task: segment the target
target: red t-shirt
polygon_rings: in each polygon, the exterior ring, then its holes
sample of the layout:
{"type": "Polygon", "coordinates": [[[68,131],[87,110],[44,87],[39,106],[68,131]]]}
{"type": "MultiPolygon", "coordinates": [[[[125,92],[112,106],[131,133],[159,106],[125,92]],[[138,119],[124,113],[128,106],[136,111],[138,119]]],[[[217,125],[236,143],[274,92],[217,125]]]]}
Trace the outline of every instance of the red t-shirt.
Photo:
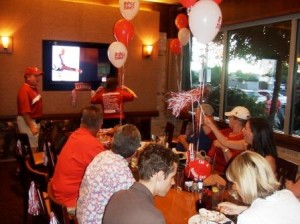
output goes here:
{"type": "Polygon", "coordinates": [[[131,101],[134,100],[134,95],[120,88],[118,88],[114,91],[108,91],[103,88],[102,88],[92,97],[91,102],[93,104],[101,104],[103,109],[103,117],[104,119],[119,118],[123,119],[124,118],[123,107],[123,102],[131,101]]]}
{"type": "Polygon", "coordinates": [[[36,88],[27,84],[28,83],[24,83],[21,87],[18,93],[17,103],[18,105],[18,115],[24,115],[22,114],[27,113],[29,114],[31,118],[39,118],[41,117],[43,112],[42,109],[42,100],[41,96],[36,88]]]}
{"type": "Polygon", "coordinates": [[[78,128],[75,132],[71,134],[69,138],[58,157],[58,160],[56,165],[54,174],[52,180],[51,180],[55,198],[60,202],[69,207],[75,207],[77,199],[79,195],[79,190],[81,182],[87,166],[88,166],[95,156],[104,150],[104,148],[98,139],[91,134],[90,134],[88,130],[84,128],[78,128]]]}
{"type": "MultiPolygon", "coordinates": [[[[225,161],[224,155],[222,149],[218,148],[213,145],[212,146],[210,150],[209,150],[207,155],[212,159],[214,159],[215,157],[214,170],[215,172],[223,174],[225,171],[227,164],[226,159],[225,161]]],[[[228,129],[221,130],[224,135],[229,139],[227,140],[242,140],[244,137],[241,131],[239,134],[232,136],[228,135],[232,132],[232,129],[228,128],[228,129]]],[[[241,150],[228,149],[231,151],[233,158],[237,155],[243,151],[241,150]]]]}
{"type": "MultiPolygon", "coordinates": [[[[270,113],[271,106],[272,102],[272,98],[271,100],[266,100],[265,103],[265,113],[268,114],[270,113]]],[[[276,113],[281,106],[281,102],[278,100],[277,99],[276,106],[276,113]]]]}

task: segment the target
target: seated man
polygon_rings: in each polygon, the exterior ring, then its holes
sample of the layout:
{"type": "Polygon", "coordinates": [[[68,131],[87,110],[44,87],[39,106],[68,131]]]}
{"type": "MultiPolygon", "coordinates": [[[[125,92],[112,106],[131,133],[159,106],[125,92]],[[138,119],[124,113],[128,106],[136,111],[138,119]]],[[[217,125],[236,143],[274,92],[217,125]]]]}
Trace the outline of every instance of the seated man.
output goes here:
{"type": "Polygon", "coordinates": [[[133,175],[129,167],[129,162],[136,152],[138,147],[140,146],[141,136],[139,130],[133,124],[128,124],[116,128],[112,143],[112,149],[97,155],[87,168],[80,187],[79,197],[77,203],[76,215],[79,223],[102,223],[102,219],[105,207],[113,193],[114,193],[120,190],[127,189],[135,182],[133,175]]]}
{"type": "MultiPolygon", "coordinates": [[[[243,130],[247,121],[250,117],[250,113],[248,109],[244,107],[238,106],[231,111],[225,112],[225,116],[227,116],[229,121],[229,129],[224,129],[220,131],[219,130],[220,134],[227,138],[229,140],[240,140],[244,139],[242,130],[243,130]]],[[[212,159],[213,167],[215,172],[220,174],[224,174],[227,165],[230,160],[237,155],[243,151],[230,149],[220,143],[218,139],[219,135],[216,135],[217,139],[214,142],[207,155],[212,159]]],[[[212,130],[215,135],[218,129],[214,124],[212,130]]],[[[208,118],[204,118],[207,120],[208,118]]]]}
{"type": "Polygon", "coordinates": [[[178,164],[178,156],[170,150],[163,147],[163,146],[156,144],[148,144],[140,154],[138,164],[138,170],[140,177],[139,183],[137,182],[127,190],[120,191],[114,194],[106,207],[103,219],[103,224],[141,224],[139,223],[148,224],[162,224],[166,222],[162,214],[154,205],[153,196],[165,196],[174,182],[174,176],[176,175],[178,164]]]}
{"type": "Polygon", "coordinates": [[[67,206],[69,213],[75,213],[76,203],[78,197],[80,184],[86,168],[95,156],[104,150],[104,149],[100,142],[96,137],[96,135],[102,124],[102,114],[100,109],[94,106],[88,106],[82,110],[81,122],[80,127],[73,133],[70,136],[59,155],[51,183],[53,188],[54,195],[57,201],[67,206]]]}
{"type": "Polygon", "coordinates": [[[187,136],[188,135],[179,135],[178,138],[178,143],[176,146],[176,150],[181,151],[187,151],[190,143],[194,143],[195,149],[199,150],[203,150],[206,152],[210,149],[212,140],[210,139],[215,137],[213,136],[214,135],[210,136],[211,131],[209,127],[204,125],[203,118],[201,118],[205,115],[206,116],[212,116],[214,110],[211,105],[207,104],[202,104],[196,109],[195,120],[195,133],[192,134],[187,136]],[[205,114],[201,114],[202,111],[205,114]]]}

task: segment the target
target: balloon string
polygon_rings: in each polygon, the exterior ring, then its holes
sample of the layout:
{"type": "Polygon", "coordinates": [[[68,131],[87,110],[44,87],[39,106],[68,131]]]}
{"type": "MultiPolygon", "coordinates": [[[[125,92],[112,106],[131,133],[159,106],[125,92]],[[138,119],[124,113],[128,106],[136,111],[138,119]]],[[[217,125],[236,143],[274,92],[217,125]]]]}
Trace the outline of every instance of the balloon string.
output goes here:
{"type": "MultiPolygon", "coordinates": [[[[204,116],[205,118],[205,114],[203,110],[201,104],[201,100],[203,103],[204,99],[204,91],[206,82],[207,72],[207,61],[208,47],[206,44],[205,49],[205,54],[203,58],[202,59],[202,72],[199,72],[199,80],[201,80],[200,85],[201,92],[198,104],[201,111],[201,112],[199,115],[199,122],[198,131],[198,135],[200,134],[203,117],[204,116]]],[[[198,151],[200,142],[200,140],[201,139],[197,138],[197,146],[196,150],[198,151]]]]}
{"type": "Polygon", "coordinates": [[[181,91],[180,84],[180,79],[179,68],[179,64],[178,57],[179,56],[175,55],[175,71],[176,75],[177,85],[178,91],[181,91]]]}
{"type": "MultiPolygon", "coordinates": [[[[123,88],[124,84],[124,78],[125,68],[124,64],[121,68],[121,89],[122,93],[121,95],[123,98],[123,90],[124,92],[123,88]]],[[[120,125],[122,125],[122,120],[123,106],[123,102],[124,104],[123,100],[121,100],[120,107],[120,112],[119,116],[120,114],[120,120],[119,118],[120,122],[120,125]]]]}

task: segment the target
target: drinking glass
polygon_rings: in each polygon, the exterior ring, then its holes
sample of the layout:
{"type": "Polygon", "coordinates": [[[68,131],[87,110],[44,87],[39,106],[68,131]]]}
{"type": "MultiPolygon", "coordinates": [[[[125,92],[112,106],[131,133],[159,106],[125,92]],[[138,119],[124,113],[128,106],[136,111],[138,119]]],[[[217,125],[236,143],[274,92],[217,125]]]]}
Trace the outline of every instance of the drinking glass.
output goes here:
{"type": "Polygon", "coordinates": [[[222,185],[218,184],[217,184],[212,187],[212,203],[211,201],[212,205],[211,206],[213,210],[217,210],[218,204],[223,201],[223,197],[224,193],[226,187],[222,185]]]}
{"type": "Polygon", "coordinates": [[[231,197],[236,200],[238,200],[239,196],[239,195],[236,189],[236,185],[233,183],[229,182],[228,185],[228,192],[231,197]]]}
{"type": "Polygon", "coordinates": [[[174,184],[175,189],[179,190],[183,190],[182,189],[184,182],[184,170],[182,169],[178,169],[175,177],[175,186],[174,184]]]}

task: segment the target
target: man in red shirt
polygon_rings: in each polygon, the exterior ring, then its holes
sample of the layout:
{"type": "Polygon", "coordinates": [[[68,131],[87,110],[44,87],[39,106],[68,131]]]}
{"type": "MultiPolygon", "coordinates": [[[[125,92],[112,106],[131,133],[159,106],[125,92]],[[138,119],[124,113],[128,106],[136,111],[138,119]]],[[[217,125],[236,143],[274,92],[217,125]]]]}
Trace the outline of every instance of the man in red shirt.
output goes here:
{"type": "Polygon", "coordinates": [[[97,90],[95,94],[92,96],[91,101],[92,104],[101,104],[103,109],[103,119],[104,119],[102,128],[111,128],[118,124],[122,124],[122,120],[124,119],[123,106],[123,102],[133,101],[137,96],[132,90],[125,86],[118,87],[118,80],[115,78],[108,78],[106,84],[105,88],[101,87],[97,90]]]}
{"type": "Polygon", "coordinates": [[[87,166],[88,166],[95,156],[104,150],[104,148],[96,136],[102,124],[102,114],[100,109],[94,106],[88,106],[82,110],[81,123],[79,128],[75,132],[71,134],[68,140],[62,149],[61,153],[59,154],[53,177],[51,180],[53,190],[56,200],[65,205],[68,209],[69,213],[75,213],[76,204],[79,194],[79,190],[81,182],[87,166]]]}
{"type": "Polygon", "coordinates": [[[40,94],[37,88],[38,84],[40,81],[40,77],[43,72],[36,67],[28,67],[25,69],[24,76],[25,81],[22,85],[18,93],[17,101],[18,109],[17,123],[20,133],[25,133],[29,136],[30,145],[34,151],[38,146],[39,122],[43,112],[42,109],[42,99],[40,94]]]}

